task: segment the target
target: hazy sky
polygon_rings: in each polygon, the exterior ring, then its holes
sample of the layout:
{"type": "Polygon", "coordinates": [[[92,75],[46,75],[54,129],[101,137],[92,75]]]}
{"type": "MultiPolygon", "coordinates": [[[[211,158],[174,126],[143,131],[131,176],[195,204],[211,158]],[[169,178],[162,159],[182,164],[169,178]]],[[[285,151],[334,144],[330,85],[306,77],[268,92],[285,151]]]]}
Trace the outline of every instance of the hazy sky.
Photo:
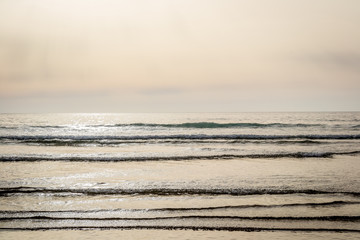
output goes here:
{"type": "Polygon", "coordinates": [[[0,0],[0,112],[128,112],[255,111],[303,111],[360,110],[360,0],[30,0],[0,0]]]}

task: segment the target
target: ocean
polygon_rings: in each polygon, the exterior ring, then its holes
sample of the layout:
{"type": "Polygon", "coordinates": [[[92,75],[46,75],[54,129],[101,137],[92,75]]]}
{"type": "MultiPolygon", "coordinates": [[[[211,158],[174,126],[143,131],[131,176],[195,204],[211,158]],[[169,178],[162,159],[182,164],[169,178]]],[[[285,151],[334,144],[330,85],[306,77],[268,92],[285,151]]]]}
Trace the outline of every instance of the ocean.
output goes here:
{"type": "Polygon", "coordinates": [[[308,113],[236,113],[72,114],[0,114],[0,239],[6,239],[170,239],[360,239],[360,112],[308,113]]]}

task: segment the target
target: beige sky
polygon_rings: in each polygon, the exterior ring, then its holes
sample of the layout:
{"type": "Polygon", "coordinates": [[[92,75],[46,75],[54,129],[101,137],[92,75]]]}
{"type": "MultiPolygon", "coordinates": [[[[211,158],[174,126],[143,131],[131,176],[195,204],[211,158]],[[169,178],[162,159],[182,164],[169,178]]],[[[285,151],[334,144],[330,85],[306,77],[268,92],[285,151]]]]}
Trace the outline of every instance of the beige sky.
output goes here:
{"type": "Polygon", "coordinates": [[[0,112],[148,112],[201,111],[298,111],[360,110],[360,1],[354,0],[150,0],[0,0],[0,112]]]}

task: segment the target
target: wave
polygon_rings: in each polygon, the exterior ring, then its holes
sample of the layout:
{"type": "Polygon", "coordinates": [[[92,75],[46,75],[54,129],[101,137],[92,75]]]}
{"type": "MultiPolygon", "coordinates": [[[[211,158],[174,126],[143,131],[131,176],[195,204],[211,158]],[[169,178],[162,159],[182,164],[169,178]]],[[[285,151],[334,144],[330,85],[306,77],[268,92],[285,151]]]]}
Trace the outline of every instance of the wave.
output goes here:
{"type": "Polygon", "coordinates": [[[61,194],[69,195],[73,194],[78,195],[78,194],[85,195],[136,195],[157,195],[161,196],[166,195],[172,196],[187,195],[230,195],[234,196],[255,195],[277,195],[300,194],[342,194],[347,195],[360,196],[360,192],[324,191],[312,189],[246,189],[242,188],[222,189],[197,189],[193,188],[187,189],[182,188],[178,189],[168,188],[158,188],[136,189],[103,188],[80,189],[70,188],[49,188],[27,187],[16,187],[12,188],[0,188],[0,196],[6,196],[16,194],[61,194]]]}
{"type": "Polygon", "coordinates": [[[178,208],[163,208],[147,209],[147,211],[201,211],[205,211],[223,209],[237,209],[258,208],[273,208],[294,207],[311,207],[332,206],[349,205],[356,204],[360,204],[360,202],[358,201],[330,201],[332,202],[328,202],[314,203],[313,202],[307,203],[302,203],[280,204],[276,204],[262,205],[258,204],[244,205],[230,205],[220,206],[210,207],[178,208]]]}
{"type": "MultiPolygon", "coordinates": [[[[274,128],[299,128],[318,127],[322,127],[327,126],[322,124],[309,124],[297,123],[293,124],[289,123],[261,123],[251,122],[229,123],[203,122],[186,122],[184,123],[171,124],[169,123],[160,124],[152,123],[140,123],[118,124],[92,125],[81,125],[80,128],[103,128],[126,127],[154,128],[207,128],[274,128]]],[[[17,129],[26,127],[33,128],[42,128],[46,129],[63,128],[75,128],[79,126],[65,125],[33,125],[29,126],[25,125],[23,126],[18,126],[14,127],[6,126],[0,126],[0,128],[7,129],[17,129]]]]}
{"type": "Polygon", "coordinates": [[[275,123],[226,123],[206,122],[186,122],[188,123],[170,124],[165,124],[143,123],[124,124],[106,125],[102,126],[111,127],[153,127],[174,128],[267,128],[276,127],[283,128],[306,127],[318,127],[324,125],[318,124],[297,124],[275,123]]]}
{"type": "Polygon", "coordinates": [[[0,140],[75,140],[80,141],[103,140],[146,140],[169,139],[198,140],[219,139],[244,140],[270,140],[293,139],[318,140],[330,140],[353,139],[360,139],[360,134],[350,134],[328,135],[318,135],[314,134],[304,135],[251,135],[241,134],[219,135],[195,134],[179,134],[177,135],[140,135],[130,136],[98,135],[92,136],[70,135],[16,135],[0,136],[0,140]]]}
{"type": "Polygon", "coordinates": [[[0,129],[18,129],[18,127],[6,126],[0,126],[0,129]]]}
{"type": "Polygon", "coordinates": [[[356,155],[360,154],[360,151],[353,151],[349,152],[306,152],[284,153],[262,154],[245,154],[241,155],[233,154],[211,155],[204,155],[182,156],[149,156],[127,157],[103,157],[99,156],[95,157],[87,156],[62,156],[58,157],[42,156],[0,156],[0,162],[8,162],[25,161],[29,162],[46,161],[62,161],[85,162],[122,162],[139,161],[137,162],[146,161],[175,161],[198,160],[216,160],[223,159],[221,160],[239,159],[248,158],[253,159],[257,159],[261,158],[266,159],[289,158],[330,158],[337,155],[356,155]]]}
{"type": "Polygon", "coordinates": [[[69,128],[69,126],[53,125],[24,125],[20,126],[0,126],[0,129],[8,129],[17,130],[27,128],[33,128],[38,129],[36,128],[45,129],[56,129],[69,128]]]}
{"type": "Polygon", "coordinates": [[[43,215],[74,214],[99,213],[103,213],[110,212],[108,213],[121,212],[168,212],[207,211],[225,209],[237,209],[260,208],[276,208],[299,207],[322,207],[348,205],[356,205],[360,204],[360,201],[333,201],[329,202],[316,202],[300,203],[278,204],[270,204],[264,205],[260,204],[240,205],[228,205],[205,207],[195,207],[189,208],[185,207],[175,208],[163,208],[129,209],[106,209],[84,210],[64,210],[42,211],[37,211],[33,210],[25,211],[14,211],[0,210],[0,215],[14,215],[33,216],[39,214],[43,215]]]}
{"type": "Polygon", "coordinates": [[[211,143],[219,144],[217,143],[236,144],[261,144],[284,145],[294,144],[303,145],[307,145],[334,144],[338,144],[338,141],[325,140],[291,139],[275,140],[267,139],[269,140],[261,139],[195,139],[140,139],[126,140],[122,139],[118,140],[100,139],[97,140],[93,139],[87,140],[65,139],[20,139],[0,139],[0,144],[21,144],[43,146],[66,146],[70,147],[93,146],[103,146],[116,147],[120,145],[129,144],[194,144],[198,143],[203,144],[207,143],[211,143]]]}
{"type": "Polygon", "coordinates": [[[142,225],[126,226],[100,226],[96,225],[92,226],[57,226],[53,226],[33,227],[0,227],[0,230],[7,231],[11,230],[26,231],[30,230],[31,231],[61,230],[109,230],[113,229],[130,230],[175,230],[212,231],[243,231],[248,232],[271,231],[279,231],[302,232],[337,232],[341,233],[345,232],[350,233],[360,233],[360,230],[356,229],[340,228],[296,228],[290,227],[286,228],[270,227],[234,227],[212,226],[188,226],[190,225],[182,226],[164,226],[148,225],[140,226],[142,225]]]}
{"type": "Polygon", "coordinates": [[[156,140],[152,139],[146,140],[73,140],[51,139],[37,139],[15,140],[5,140],[3,139],[0,143],[5,144],[15,144],[13,143],[22,144],[44,146],[72,146],[76,147],[87,146],[103,146],[116,147],[120,145],[127,144],[188,144],[192,144],[201,143],[199,144],[212,143],[241,144],[262,144],[285,145],[293,144],[306,145],[335,144],[339,143],[335,141],[313,140],[278,140],[241,140],[215,139],[211,140],[193,139],[186,140],[168,139],[164,139],[156,140]]]}
{"type": "Polygon", "coordinates": [[[175,216],[153,217],[117,217],[64,217],[58,216],[54,217],[48,216],[32,216],[4,217],[0,217],[0,221],[23,220],[27,219],[46,220],[88,220],[105,221],[134,220],[138,221],[145,220],[159,220],[182,219],[226,219],[249,220],[262,220],[277,221],[281,220],[294,221],[347,221],[360,221],[360,216],[325,216],[303,217],[298,217],[282,216],[278,217],[270,216],[214,216],[192,215],[187,216],[175,216]]]}

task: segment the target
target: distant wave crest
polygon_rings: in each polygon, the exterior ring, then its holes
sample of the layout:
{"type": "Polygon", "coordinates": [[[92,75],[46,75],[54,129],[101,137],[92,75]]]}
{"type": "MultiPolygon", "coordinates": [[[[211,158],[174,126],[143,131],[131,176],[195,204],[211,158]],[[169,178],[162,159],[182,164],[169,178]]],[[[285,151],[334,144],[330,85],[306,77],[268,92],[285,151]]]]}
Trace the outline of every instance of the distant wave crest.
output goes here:
{"type": "Polygon", "coordinates": [[[40,140],[38,141],[47,140],[82,140],[86,141],[95,140],[145,140],[168,139],[186,139],[190,140],[197,139],[222,139],[245,140],[267,140],[290,139],[302,139],[319,140],[323,139],[325,140],[348,139],[360,139],[360,134],[349,134],[327,135],[318,135],[314,134],[302,135],[266,135],[244,134],[230,134],[220,135],[198,134],[177,134],[173,135],[138,135],[130,136],[108,135],[86,135],[88,136],[80,135],[16,135],[0,136],[0,140],[40,140]]]}
{"type": "Polygon", "coordinates": [[[123,126],[146,127],[154,127],[175,128],[257,128],[280,127],[306,127],[323,126],[319,124],[295,124],[273,123],[227,123],[205,122],[186,122],[188,123],[170,124],[162,124],[140,123],[126,124],[106,125],[108,126],[112,126],[119,127],[123,126]]]}
{"type": "MultiPolygon", "coordinates": [[[[86,128],[90,127],[91,128],[104,128],[129,127],[152,128],[188,128],[186,129],[193,128],[203,128],[207,129],[214,128],[293,128],[321,127],[326,125],[318,124],[305,124],[299,123],[295,124],[287,123],[263,123],[251,122],[229,123],[203,122],[186,122],[184,123],[175,123],[177,124],[167,123],[160,124],[152,123],[141,123],[119,124],[93,125],[84,125],[80,126],[86,128]]],[[[33,125],[31,126],[21,126],[23,127],[36,128],[47,129],[64,128],[64,129],[68,128],[79,127],[79,126],[63,125],[52,126],[50,125],[33,125]]],[[[7,129],[17,129],[21,127],[6,126],[0,126],[0,128],[7,129]]]]}
{"type": "Polygon", "coordinates": [[[262,158],[266,159],[287,158],[330,158],[336,155],[355,155],[360,154],[360,151],[352,151],[350,152],[304,152],[263,154],[233,154],[211,155],[197,155],[189,156],[191,155],[179,156],[148,156],[126,157],[128,156],[120,157],[107,157],[99,156],[95,157],[87,156],[24,156],[0,156],[0,162],[23,161],[33,162],[40,161],[63,161],[86,162],[104,162],[139,161],[137,162],[146,161],[176,161],[199,160],[210,160],[217,159],[215,160],[239,159],[248,158],[253,159],[262,158]]]}

